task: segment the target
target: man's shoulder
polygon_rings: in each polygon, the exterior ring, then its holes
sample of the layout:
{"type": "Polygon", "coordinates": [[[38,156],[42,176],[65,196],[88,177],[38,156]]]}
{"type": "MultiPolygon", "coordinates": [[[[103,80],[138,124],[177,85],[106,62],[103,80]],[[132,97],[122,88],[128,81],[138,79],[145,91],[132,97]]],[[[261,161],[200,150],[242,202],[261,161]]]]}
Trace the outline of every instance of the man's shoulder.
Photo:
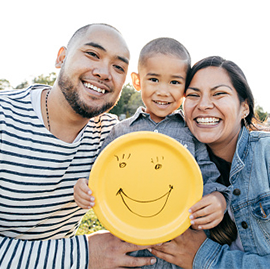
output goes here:
{"type": "Polygon", "coordinates": [[[93,128],[111,128],[117,124],[118,122],[118,118],[116,115],[108,113],[105,113],[103,114],[90,119],[88,123],[88,127],[93,128]]]}

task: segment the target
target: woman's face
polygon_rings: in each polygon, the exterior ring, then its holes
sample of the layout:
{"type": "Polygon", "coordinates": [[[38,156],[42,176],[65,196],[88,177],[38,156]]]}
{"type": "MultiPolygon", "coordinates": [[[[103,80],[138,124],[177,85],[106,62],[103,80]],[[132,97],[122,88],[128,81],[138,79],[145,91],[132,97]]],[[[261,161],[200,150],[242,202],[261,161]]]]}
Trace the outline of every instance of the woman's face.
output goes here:
{"type": "Polygon", "coordinates": [[[184,108],[187,125],[198,140],[209,145],[214,152],[223,149],[235,147],[240,129],[241,129],[241,120],[249,113],[247,102],[240,103],[237,93],[231,82],[229,77],[224,69],[219,67],[208,67],[198,71],[193,78],[186,92],[186,98],[184,104],[184,108]]]}

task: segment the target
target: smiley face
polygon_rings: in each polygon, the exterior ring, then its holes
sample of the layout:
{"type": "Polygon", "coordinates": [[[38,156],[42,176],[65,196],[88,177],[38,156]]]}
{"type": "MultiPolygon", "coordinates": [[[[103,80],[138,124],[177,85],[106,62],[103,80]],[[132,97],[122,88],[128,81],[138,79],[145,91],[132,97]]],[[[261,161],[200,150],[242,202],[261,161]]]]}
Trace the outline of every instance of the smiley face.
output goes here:
{"type": "Polygon", "coordinates": [[[141,245],[155,244],[170,240],[185,231],[190,225],[188,209],[200,199],[202,195],[203,185],[200,170],[195,160],[185,147],[170,137],[152,132],[137,132],[122,136],[115,140],[104,149],[97,159],[90,174],[89,185],[96,199],[94,210],[101,223],[116,236],[128,242],[141,245]]]}
{"type": "MultiPolygon", "coordinates": [[[[130,212],[138,216],[138,217],[147,218],[153,217],[157,215],[162,212],[166,205],[173,189],[173,185],[168,185],[168,189],[165,193],[158,197],[154,199],[138,200],[135,198],[130,196],[125,192],[121,186],[120,187],[116,194],[120,197],[123,203],[130,212]],[[160,207],[157,212],[151,212],[147,214],[144,213],[148,207],[155,208],[154,203],[158,204],[160,207]]],[[[115,155],[119,168],[121,169],[125,168],[125,170],[129,168],[128,162],[132,162],[131,153],[127,154],[121,154],[122,157],[115,155]]],[[[161,161],[165,161],[163,155],[161,158],[157,157],[155,158],[151,158],[151,162],[149,162],[149,169],[153,169],[158,170],[162,169],[162,165],[161,161]]],[[[155,176],[157,175],[152,175],[155,176]]]]}

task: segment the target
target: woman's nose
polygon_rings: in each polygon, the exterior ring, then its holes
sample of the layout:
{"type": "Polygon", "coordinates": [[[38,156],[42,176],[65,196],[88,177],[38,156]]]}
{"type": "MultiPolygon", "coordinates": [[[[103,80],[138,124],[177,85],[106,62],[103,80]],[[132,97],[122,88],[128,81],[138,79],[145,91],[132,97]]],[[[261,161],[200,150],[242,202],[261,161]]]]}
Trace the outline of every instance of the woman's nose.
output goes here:
{"type": "Polygon", "coordinates": [[[199,102],[198,104],[198,108],[202,110],[209,109],[209,108],[213,108],[213,106],[214,106],[212,101],[211,98],[210,98],[207,96],[203,97],[201,97],[199,102]]]}

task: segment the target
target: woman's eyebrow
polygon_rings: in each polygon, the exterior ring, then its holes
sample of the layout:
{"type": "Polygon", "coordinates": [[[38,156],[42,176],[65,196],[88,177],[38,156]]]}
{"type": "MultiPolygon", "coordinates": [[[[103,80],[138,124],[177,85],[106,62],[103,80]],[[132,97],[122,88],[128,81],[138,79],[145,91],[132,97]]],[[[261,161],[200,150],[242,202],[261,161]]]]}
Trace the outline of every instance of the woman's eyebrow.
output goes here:
{"type": "Polygon", "coordinates": [[[211,90],[214,90],[220,87],[226,87],[230,89],[231,90],[233,90],[229,85],[225,84],[220,84],[218,85],[213,87],[211,90]]]}

